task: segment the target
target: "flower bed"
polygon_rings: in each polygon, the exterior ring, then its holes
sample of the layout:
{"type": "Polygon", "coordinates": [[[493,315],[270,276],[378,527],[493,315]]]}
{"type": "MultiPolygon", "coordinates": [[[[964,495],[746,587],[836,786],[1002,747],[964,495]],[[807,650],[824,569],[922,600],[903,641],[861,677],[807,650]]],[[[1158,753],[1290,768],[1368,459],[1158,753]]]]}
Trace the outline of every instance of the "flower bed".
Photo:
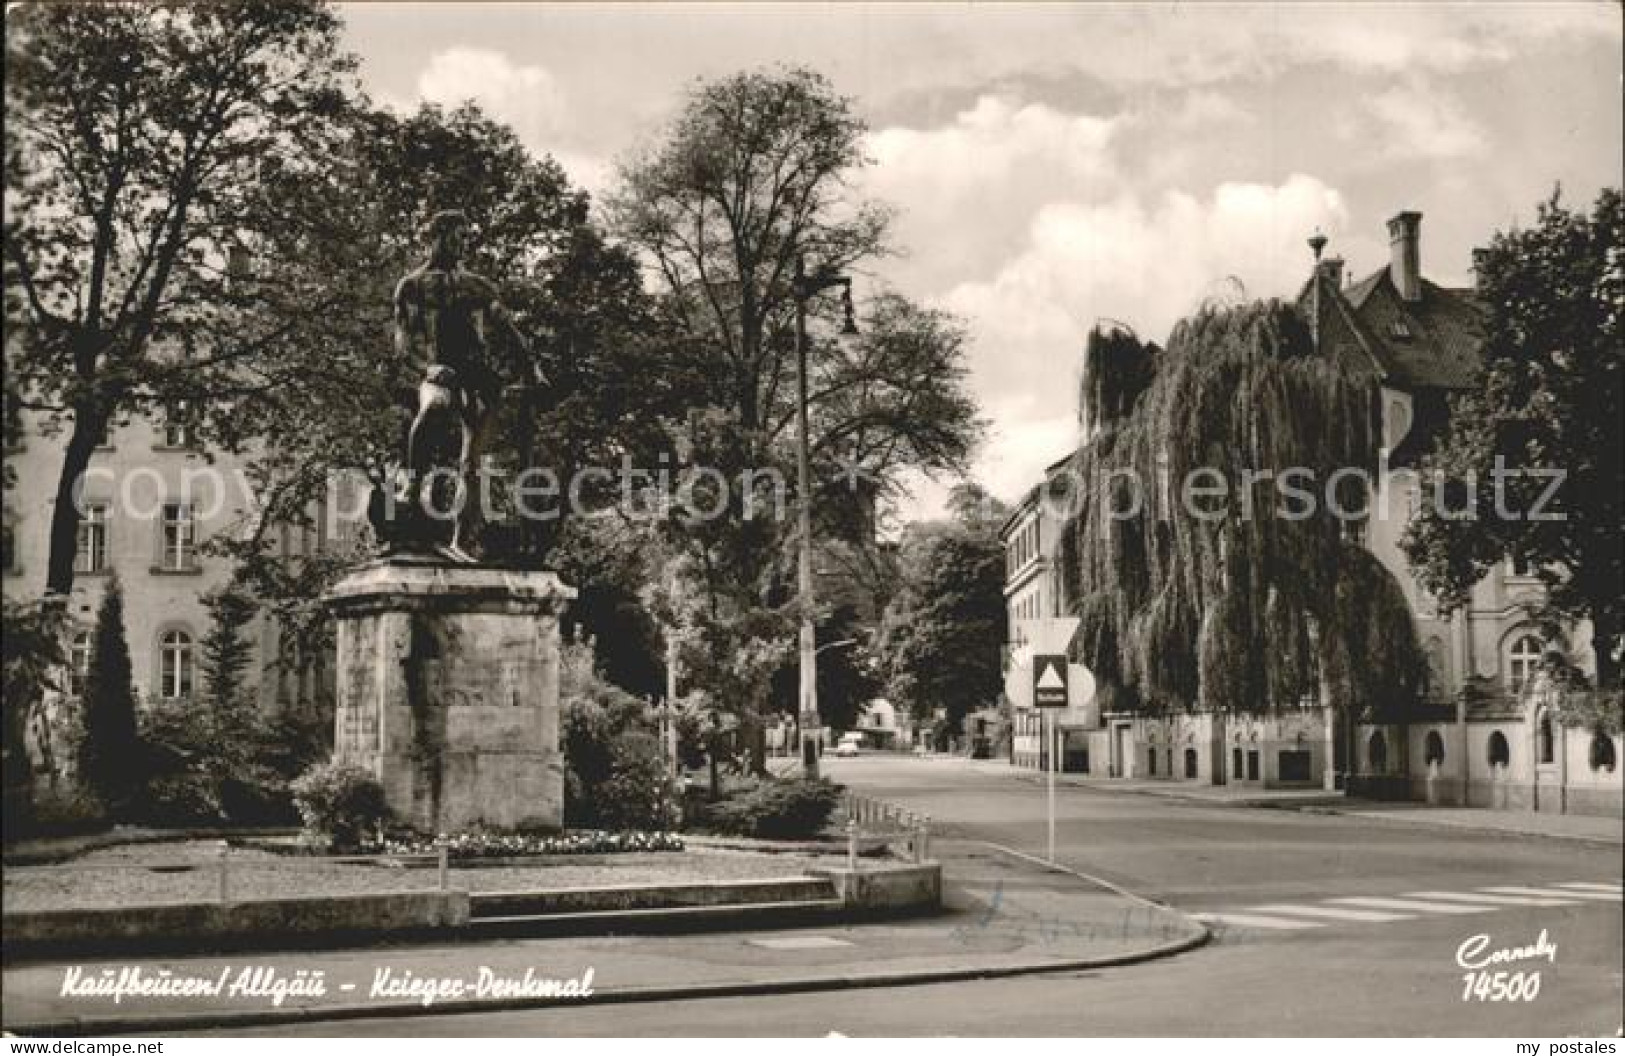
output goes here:
{"type": "Polygon", "coordinates": [[[554,855],[591,855],[685,850],[680,835],[667,832],[614,832],[595,830],[574,831],[551,835],[474,830],[466,833],[440,834],[431,838],[415,834],[400,834],[388,837],[367,847],[367,853],[394,854],[435,854],[444,846],[452,861],[554,855]]]}

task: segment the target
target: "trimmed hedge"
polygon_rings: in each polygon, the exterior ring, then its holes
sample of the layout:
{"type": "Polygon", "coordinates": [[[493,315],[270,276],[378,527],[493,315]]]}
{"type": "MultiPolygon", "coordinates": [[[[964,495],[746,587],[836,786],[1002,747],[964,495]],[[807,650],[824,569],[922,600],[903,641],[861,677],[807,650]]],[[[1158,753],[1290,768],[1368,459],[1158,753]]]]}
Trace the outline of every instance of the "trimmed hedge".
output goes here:
{"type": "Polygon", "coordinates": [[[844,787],[826,779],[810,780],[800,778],[788,780],[772,780],[741,788],[724,799],[707,807],[705,817],[708,828],[722,834],[772,839],[795,840],[814,838],[824,829],[840,800],[844,787]]]}

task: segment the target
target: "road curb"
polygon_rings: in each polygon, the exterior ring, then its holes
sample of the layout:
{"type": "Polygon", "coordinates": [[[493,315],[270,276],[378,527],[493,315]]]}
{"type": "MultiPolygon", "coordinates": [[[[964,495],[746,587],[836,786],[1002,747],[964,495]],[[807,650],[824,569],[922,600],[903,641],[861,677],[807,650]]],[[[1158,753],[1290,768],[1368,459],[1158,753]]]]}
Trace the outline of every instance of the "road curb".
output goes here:
{"type": "Polygon", "coordinates": [[[203,1014],[192,1016],[104,1017],[7,1024],[5,1030],[19,1035],[63,1037],[87,1035],[98,1036],[135,1033],[161,1034],[166,1030],[230,1029],[293,1022],[316,1022],[489,1013],[549,1008],[665,1002],[937,984],[1128,966],[1189,951],[1207,943],[1212,937],[1204,928],[1203,933],[1142,950],[1102,957],[931,971],[822,976],[755,982],[703,984],[681,987],[651,987],[597,992],[581,999],[534,998],[478,1002],[464,1001],[430,1005],[351,1005],[203,1014]]]}
{"type": "Polygon", "coordinates": [[[451,1001],[435,1005],[362,1004],[157,1016],[89,1017],[6,1024],[6,1030],[15,1034],[59,1037],[140,1033],[162,1034],[167,1030],[231,1029],[295,1022],[317,1022],[488,1013],[549,1008],[662,1002],[925,985],[1130,966],[1175,955],[1204,946],[1213,936],[1207,926],[1170,906],[1134,893],[1102,879],[990,841],[964,840],[1089,882],[1139,904],[1175,915],[1195,930],[1190,936],[1138,950],[1104,956],[949,969],[809,976],[756,982],[732,982],[669,987],[639,987],[598,992],[580,999],[523,998],[488,1001],[451,1001]]]}
{"type": "Polygon", "coordinates": [[[1305,806],[1293,808],[1301,813],[1346,817],[1355,820],[1422,828],[1450,829],[1454,831],[1502,837],[1561,840],[1616,850],[1622,849],[1622,842],[1591,836],[1520,829],[1509,829],[1424,817],[1413,818],[1389,815],[1379,815],[1332,807],[1305,806]]]}

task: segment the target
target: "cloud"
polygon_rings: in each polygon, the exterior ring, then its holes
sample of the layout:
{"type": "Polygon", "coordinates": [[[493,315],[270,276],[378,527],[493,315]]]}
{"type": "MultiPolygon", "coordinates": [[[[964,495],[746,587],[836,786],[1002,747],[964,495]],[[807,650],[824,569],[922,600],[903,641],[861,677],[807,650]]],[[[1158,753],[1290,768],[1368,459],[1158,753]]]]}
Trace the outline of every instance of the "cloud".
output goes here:
{"type": "MultiPolygon", "coordinates": [[[[571,122],[565,94],[550,71],[540,65],[517,65],[499,51],[458,45],[434,53],[416,80],[417,93],[420,100],[451,107],[472,99],[491,117],[509,125],[523,144],[538,156],[551,155],[565,170],[572,183],[597,197],[612,183],[613,167],[609,159],[581,145],[571,122]]],[[[379,97],[380,104],[402,113],[416,106],[386,94],[379,97]]]]}
{"type": "Polygon", "coordinates": [[[1483,153],[1488,149],[1488,140],[1482,127],[1465,113],[1461,106],[1438,89],[1416,81],[1379,92],[1366,100],[1362,120],[1354,121],[1359,140],[1376,148],[1374,154],[1386,159],[1409,158],[1439,160],[1460,159],[1483,153]]]}
{"type": "Polygon", "coordinates": [[[451,106],[473,99],[491,116],[511,125],[522,142],[537,152],[546,151],[549,139],[560,132],[566,113],[564,96],[554,77],[543,66],[517,65],[501,52],[479,48],[456,46],[434,53],[417,80],[417,92],[424,101],[451,106]]]}
{"type": "Polygon", "coordinates": [[[1065,111],[987,94],[942,126],[927,128],[889,127],[870,134],[866,147],[876,163],[863,173],[861,192],[902,206],[898,234],[901,245],[932,246],[931,256],[910,264],[916,280],[927,289],[981,271],[1013,250],[1038,203],[1118,180],[1109,151],[1118,120],[1065,111]],[[952,240],[939,237],[949,227],[960,234],[952,240]]]}
{"type": "Polygon", "coordinates": [[[1237,280],[1250,298],[1293,294],[1307,275],[1311,257],[1304,240],[1317,227],[1334,235],[1348,227],[1348,210],[1341,192],[1318,178],[1300,172],[1277,184],[1223,183],[1204,196],[1172,190],[1146,201],[1128,189],[1107,203],[1053,202],[1040,208],[1029,227],[1025,247],[985,281],[960,282],[939,299],[940,305],[965,316],[976,339],[971,358],[972,386],[1001,430],[978,461],[977,475],[1007,491],[1013,473],[1031,476],[1066,450],[1074,431],[1077,370],[1086,332],[1099,318],[1123,321],[1147,339],[1163,341],[1175,321],[1237,280]]]}
{"type": "Polygon", "coordinates": [[[1095,318],[1104,316],[1126,321],[1146,336],[1160,339],[1175,320],[1190,309],[1214,280],[1234,274],[1254,297],[1285,292],[1305,277],[1309,259],[1303,240],[1317,227],[1334,231],[1346,226],[1347,210],[1340,192],[1311,175],[1294,174],[1278,185],[1227,183],[1217,186],[1205,200],[1181,191],[1169,191],[1148,205],[1130,191],[1107,203],[1055,202],[1041,208],[1030,227],[1027,249],[1006,264],[991,281],[964,283],[951,290],[944,301],[1020,345],[1068,326],[1075,345],[1095,318]]]}
{"type": "Polygon", "coordinates": [[[1162,122],[1163,126],[1177,131],[1210,130],[1221,126],[1254,125],[1258,120],[1255,114],[1245,109],[1229,96],[1212,90],[1200,89],[1186,93],[1162,122]]]}
{"type": "Polygon", "coordinates": [[[867,142],[881,180],[919,187],[941,198],[954,200],[1020,181],[1025,174],[1036,171],[1060,181],[1097,176],[1106,165],[1105,153],[1115,123],[1114,119],[1065,113],[1043,104],[1023,104],[1008,98],[989,95],[980,97],[972,107],[957,114],[950,124],[930,129],[888,128],[872,134],[867,142]]]}

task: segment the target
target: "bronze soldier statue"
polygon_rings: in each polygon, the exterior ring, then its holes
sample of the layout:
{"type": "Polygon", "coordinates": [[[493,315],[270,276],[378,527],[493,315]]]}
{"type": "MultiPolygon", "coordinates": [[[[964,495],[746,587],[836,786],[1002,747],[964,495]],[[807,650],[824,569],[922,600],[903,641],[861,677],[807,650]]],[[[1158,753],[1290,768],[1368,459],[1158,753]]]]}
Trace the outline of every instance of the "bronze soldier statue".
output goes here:
{"type": "Polygon", "coordinates": [[[453,418],[459,431],[458,471],[463,491],[447,552],[454,560],[473,562],[465,548],[465,534],[478,509],[474,493],[475,469],[504,386],[493,364],[489,341],[494,329],[501,329],[530,367],[536,384],[545,382],[530,353],[530,346],[499,299],[495,284],[460,267],[469,222],[460,210],[438,212],[428,223],[429,256],[425,263],[402,278],[393,297],[397,348],[426,371],[419,388],[417,410],[407,438],[405,487],[400,498],[414,508],[421,500],[421,490],[443,422],[453,418]]]}

